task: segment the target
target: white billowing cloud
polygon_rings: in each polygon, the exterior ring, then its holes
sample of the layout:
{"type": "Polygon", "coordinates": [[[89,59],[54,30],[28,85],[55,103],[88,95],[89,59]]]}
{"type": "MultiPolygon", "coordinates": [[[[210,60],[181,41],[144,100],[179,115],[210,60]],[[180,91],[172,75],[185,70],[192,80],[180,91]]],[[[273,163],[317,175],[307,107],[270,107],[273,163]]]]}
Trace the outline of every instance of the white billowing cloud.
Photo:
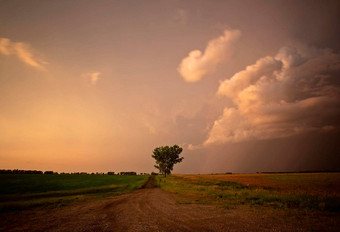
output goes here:
{"type": "Polygon", "coordinates": [[[249,66],[244,70],[235,74],[230,78],[221,83],[217,93],[229,98],[235,103],[233,107],[225,108],[223,114],[215,121],[207,139],[203,144],[229,143],[245,141],[255,139],[266,139],[288,137],[312,131],[326,132],[337,129],[339,125],[338,120],[340,113],[340,55],[326,49],[315,49],[299,50],[283,46],[275,57],[267,57],[259,59],[255,64],[249,66]]]}
{"type": "Polygon", "coordinates": [[[218,64],[229,59],[231,57],[233,50],[233,46],[236,40],[237,41],[241,34],[240,30],[225,30],[223,35],[208,42],[208,44],[203,53],[199,50],[194,50],[189,53],[187,57],[183,59],[178,67],[178,71],[186,82],[195,82],[200,80],[207,74],[213,72],[218,64]]]}
{"type": "Polygon", "coordinates": [[[96,85],[96,84],[99,79],[99,75],[101,75],[101,72],[91,72],[89,73],[84,74],[82,75],[86,78],[89,78],[91,82],[92,85],[96,85]]]}
{"type": "Polygon", "coordinates": [[[274,71],[281,69],[282,65],[282,62],[273,58],[268,56],[260,59],[253,65],[246,67],[246,69],[240,72],[235,74],[232,78],[221,83],[218,92],[219,94],[224,95],[231,98],[249,86],[257,82],[259,78],[266,76],[267,77],[272,79],[276,77],[274,75],[274,71]]]}
{"type": "Polygon", "coordinates": [[[4,54],[5,55],[13,55],[23,62],[35,68],[42,70],[44,70],[46,62],[39,59],[35,57],[33,50],[28,44],[21,42],[14,42],[7,38],[0,38],[0,53],[4,54]]]}

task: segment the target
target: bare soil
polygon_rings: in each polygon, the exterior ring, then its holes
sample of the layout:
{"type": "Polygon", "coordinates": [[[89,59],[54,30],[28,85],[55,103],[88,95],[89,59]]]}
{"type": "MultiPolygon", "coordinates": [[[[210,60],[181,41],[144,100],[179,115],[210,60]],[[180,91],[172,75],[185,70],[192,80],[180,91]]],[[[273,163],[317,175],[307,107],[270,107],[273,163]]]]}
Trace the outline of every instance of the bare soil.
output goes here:
{"type": "Polygon", "coordinates": [[[208,205],[178,204],[178,196],[168,193],[156,188],[153,181],[149,181],[144,188],[128,194],[96,200],[74,203],[70,205],[52,209],[37,208],[28,210],[7,212],[0,215],[0,231],[119,231],[214,231],[337,231],[340,226],[340,218],[338,213],[307,211],[280,210],[269,208],[242,207],[235,209],[225,209],[208,205]]]}
{"type": "Polygon", "coordinates": [[[340,177],[339,173],[291,173],[287,174],[247,174],[217,175],[176,175],[176,176],[195,181],[208,180],[218,180],[234,182],[240,183],[248,186],[259,187],[269,187],[285,193],[305,194],[317,196],[332,197],[340,197],[340,177]],[[281,176],[287,179],[279,181],[281,176]],[[279,179],[275,179],[276,176],[279,179]]]}

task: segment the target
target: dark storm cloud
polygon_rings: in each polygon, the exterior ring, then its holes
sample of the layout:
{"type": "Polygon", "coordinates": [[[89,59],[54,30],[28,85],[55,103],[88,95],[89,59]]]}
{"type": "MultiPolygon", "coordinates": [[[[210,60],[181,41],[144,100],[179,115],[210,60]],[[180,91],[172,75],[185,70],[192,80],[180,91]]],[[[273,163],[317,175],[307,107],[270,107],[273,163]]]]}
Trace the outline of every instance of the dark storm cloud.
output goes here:
{"type": "Polygon", "coordinates": [[[340,88],[339,84],[340,66],[340,55],[328,49],[305,48],[300,50],[290,47],[282,47],[275,57],[268,56],[260,59],[254,64],[246,67],[246,69],[235,74],[220,84],[218,94],[229,98],[234,102],[234,107],[226,107],[222,116],[213,125],[205,144],[238,142],[256,139],[266,139],[287,137],[312,132],[326,132],[339,129],[339,124],[336,119],[340,117],[340,88]]]}

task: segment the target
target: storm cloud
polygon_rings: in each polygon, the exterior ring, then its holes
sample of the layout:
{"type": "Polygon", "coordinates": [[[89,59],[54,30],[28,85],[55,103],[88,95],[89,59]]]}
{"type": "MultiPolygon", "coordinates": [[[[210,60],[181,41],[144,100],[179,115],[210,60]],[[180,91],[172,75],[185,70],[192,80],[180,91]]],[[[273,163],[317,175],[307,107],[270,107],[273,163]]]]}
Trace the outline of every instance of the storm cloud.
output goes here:
{"type": "Polygon", "coordinates": [[[254,64],[247,67],[221,83],[217,94],[230,98],[234,105],[225,108],[223,114],[215,121],[207,139],[204,143],[205,145],[238,142],[259,139],[267,139],[288,137],[310,132],[327,132],[338,129],[337,119],[340,114],[340,90],[339,85],[340,63],[340,55],[328,49],[304,48],[298,49],[291,47],[282,47],[276,56],[268,56],[260,59],[254,64]]]}

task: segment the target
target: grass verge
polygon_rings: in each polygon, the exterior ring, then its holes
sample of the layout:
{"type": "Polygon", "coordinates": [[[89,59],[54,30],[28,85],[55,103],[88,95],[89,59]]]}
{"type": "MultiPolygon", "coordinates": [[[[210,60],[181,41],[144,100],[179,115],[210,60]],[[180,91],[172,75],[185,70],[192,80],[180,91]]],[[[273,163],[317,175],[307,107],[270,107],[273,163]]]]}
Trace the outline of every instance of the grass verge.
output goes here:
{"type": "Polygon", "coordinates": [[[315,210],[339,212],[340,208],[340,200],[338,196],[313,195],[306,193],[303,194],[299,193],[281,191],[275,188],[268,186],[263,187],[263,186],[246,185],[241,183],[211,178],[205,178],[204,175],[193,178],[186,178],[184,174],[183,176],[170,176],[166,178],[157,175],[156,181],[157,185],[163,190],[177,194],[183,197],[184,200],[179,203],[188,204],[194,203],[209,204],[219,205],[227,209],[234,208],[243,205],[247,205],[251,207],[263,206],[264,207],[270,207],[284,209],[292,208],[299,209],[305,208],[315,210]]]}

